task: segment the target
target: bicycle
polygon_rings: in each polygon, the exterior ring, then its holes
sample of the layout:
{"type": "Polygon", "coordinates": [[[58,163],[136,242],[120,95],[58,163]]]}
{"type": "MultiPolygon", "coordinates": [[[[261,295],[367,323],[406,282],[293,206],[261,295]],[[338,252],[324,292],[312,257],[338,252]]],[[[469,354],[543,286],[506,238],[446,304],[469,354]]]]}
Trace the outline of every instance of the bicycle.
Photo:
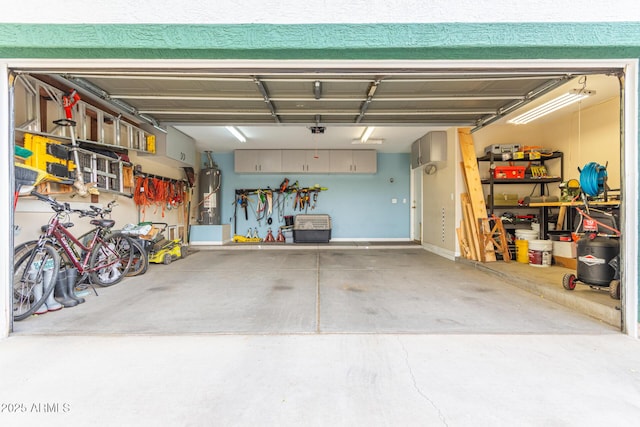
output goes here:
{"type": "MultiPolygon", "coordinates": [[[[125,253],[132,249],[133,255],[133,259],[129,271],[125,276],[130,277],[143,274],[147,271],[149,263],[148,254],[142,243],[137,239],[126,233],[122,233],[132,240],[124,240],[115,247],[122,248],[125,253]],[[131,241],[131,247],[128,246],[131,241]]],[[[89,211],[82,211],[81,217],[86,215],[93,218],[100,217],[102,220],[109,216],[117,202],[113,199],[105,208],[101,208],[91,205],[89,211]]],[[[23,243],[15,247],[14,252],[14,259],[17,259],[26,252],[34,247],[38,244],[38,240],[32,240],[23,243]]],[[[98,229],[97,227],[76,238],[86,246],[92,236],[98,229]]],[[[61,264],[64,260],[64,265],[61,265],[61,269],[72,266],[72,262],[66,259],[66,256],[59,246],[55,248],[62,257],[61,264]]],[[[77,258],[81,257],[82,252],[71,243],[70,246],[77,258]]],[[[63,223],[59,223],[66,228],[70,228],[74,226],[72,222],[63,223]]],[[[43,232],[46,230],[47,224],[43,228],[43,232]]]]}
{"type": "MultiPolygon", "coordinates": [[[[130,239],[123,239],[121,243],[117,247],[121,248],[125,251],[132,251],[133,257],[131,266],[126,276],[130,277],[143,274],[147,271],[149,263],[147,252],[139,241],[131,236],[120,231],[113,232],[117,236],[123,235],[130,239]]],[[[99,217],[103,219],[110,217],[113,207],[116,206],[116,200],[111,200],[104,209],[91,205],[89,207],[92,211],[87,211],[91,217],[99,217]]],[[[85,245],[98,229],[97,227],[77,237],[85,245]]]]}
{"type": "Polygon", "coordinates": [[[13,310],[14,320],[22,320],[37,311],[54,289],[61,261],[58,251],[64,255],[66,260],[72,264],[82,279],[89,278],[91,284],[102,286],[111,286],[121,281],[127,273],[132,263],[133,253],[130,249],[134,244],[131,238],[121,233],[106,234],[116,222],[110,219],[92,219],[91,224],[96,226],[96,231],[84,244],[68,231],[69,224],[62,221],[71,213],[79,213],[81,217],[98,215],[94,211],[72,210],[68,203],[61,204],[54,199],[33,191],[31,194],[40,200],[50,204],[55,213],[43,228],[43,232],[36,245],[20,256],[14,265],[13,292],[13,310]],[[123,248],[126,243],[129,249],[123,248]]]}

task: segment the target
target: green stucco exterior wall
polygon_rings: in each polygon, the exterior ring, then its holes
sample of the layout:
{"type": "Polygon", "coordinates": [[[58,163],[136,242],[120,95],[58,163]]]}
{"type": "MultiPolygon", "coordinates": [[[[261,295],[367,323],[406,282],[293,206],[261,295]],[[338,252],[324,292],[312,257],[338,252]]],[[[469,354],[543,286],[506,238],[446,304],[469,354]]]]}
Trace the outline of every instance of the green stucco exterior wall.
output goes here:
{"type": "Polygon", "coordinates": [[[231,25],[133,25],[111,24],[94,25],[18,24],[0,24],[0,58],[72,58],[189,59],[496,59],[565,58],[640,58],[640,22],[618,23],[421,24],[351,24],[283,25],[253,24],[231,25]]]}

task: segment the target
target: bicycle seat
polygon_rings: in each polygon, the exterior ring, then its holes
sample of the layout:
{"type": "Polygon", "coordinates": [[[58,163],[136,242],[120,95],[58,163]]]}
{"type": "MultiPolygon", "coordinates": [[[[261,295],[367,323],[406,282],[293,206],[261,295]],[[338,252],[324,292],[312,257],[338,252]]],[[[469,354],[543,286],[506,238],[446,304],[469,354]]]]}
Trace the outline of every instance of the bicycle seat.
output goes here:
{"type": "Polygon", "coordinates": [[[114,226],[115,224],[115,220],[109,219],[94,219],[90,221],[90,224],[101,227],[106,228],[110,228],[114,226]]]}

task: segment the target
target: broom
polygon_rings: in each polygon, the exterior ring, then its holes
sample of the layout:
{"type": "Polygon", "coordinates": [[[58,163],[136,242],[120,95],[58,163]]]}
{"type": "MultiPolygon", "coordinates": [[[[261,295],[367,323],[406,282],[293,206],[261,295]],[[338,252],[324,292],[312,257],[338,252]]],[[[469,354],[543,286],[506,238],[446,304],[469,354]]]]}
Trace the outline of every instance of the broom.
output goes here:
{"type": "Polygon", "coordinates": [[[14,210],[17,204],[18,198],[21,193],[30,193],[34,186],[41,182],[47,174],[45,171],[33,167],[18,163],[14,163],[15,169],[14,175],[15,177],[14,202],[14,210]],[[27,188],[22,189],[23,186],[27,188]]]}

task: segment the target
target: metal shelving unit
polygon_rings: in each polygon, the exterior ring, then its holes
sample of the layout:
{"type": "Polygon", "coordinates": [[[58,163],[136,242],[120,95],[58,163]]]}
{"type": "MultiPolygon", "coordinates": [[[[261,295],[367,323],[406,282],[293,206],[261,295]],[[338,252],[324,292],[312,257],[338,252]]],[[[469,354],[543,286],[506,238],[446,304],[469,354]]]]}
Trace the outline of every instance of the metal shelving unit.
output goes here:
{"type": "MultiPolygon", "coordinates": [[[[16,78],[13,94],[15,109],[15,127],[16,135],[22,135],[28,133],[67,141],[71,140],[70,130],[68,126],[61,126],[54,124],[53,120],[65,117],[62,100],[63,91],[28,74],[20,74],[16,78]]],[[[111,113],[81,100],[77,103],[73,118],[76,123],[76,138],[78,142],[84,142],[118,150],[133,150],[143,152],[154,152],[155,135],[127,121],[120,115],[111,113]]]]}
{"type": "MultiPolygon", "coordinates": [[[[494,205],[495,195],[495,185],[517,185],[528,184],[539,185],[539,196],[545,196],[545,184],[552,183],[559,183],[563,181],[564,165],[564,157],[562,152],[554,152],[550,155],[542,156],[538,159],[515,159],[503,160],[500,154],[490,153],[482,157],[478,157],[478,162],[489,162],[489,179],[481,179],[481,183],[489,186],[487,208],[489,215],[493,214],[497,207],[494,205]],[[497,163],[504,164],[510,163],[515,164],[532,164],[544,166],[547,161],[560,160],[560,172],[559,176],[543,178],[500,179],[496,179],[493,172],[497,163]]],[[[523,210],[537,210],[541,219],[548,217],[547,213],[543,207],[519,206],[498,206],[498,211],[523,210]]],[[[543,236],[546,234],[547,224],[541,224],[541,231],[543,236]]]]}

